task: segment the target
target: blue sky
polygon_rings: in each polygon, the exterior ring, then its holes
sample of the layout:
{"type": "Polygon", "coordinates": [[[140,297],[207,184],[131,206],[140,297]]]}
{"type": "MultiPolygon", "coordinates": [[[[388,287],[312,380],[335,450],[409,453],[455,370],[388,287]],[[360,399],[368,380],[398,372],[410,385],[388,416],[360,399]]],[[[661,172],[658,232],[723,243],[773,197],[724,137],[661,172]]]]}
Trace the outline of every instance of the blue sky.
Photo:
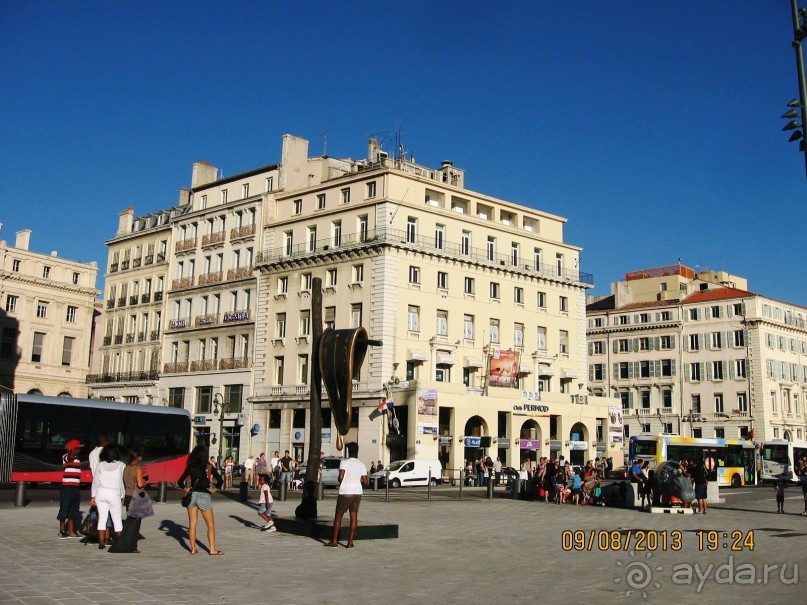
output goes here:
{"type": "Polygon", "coordinates": [[[31,249],[81,261],[97,260],[103,272],[107,257],[104,242],[115,234],[119,212],[131,204],[138,215],[175,205],[180,187],[189,186],[193,161],[207,160],[228,176],[279,160],[282,133],[308,137],[312,154],[322,154],[325,131],[329,156],[364,158],[368,135],[379,132],[390,150],[399,124],[405,145],[421,164],[436,166],[446,158],[466,170],[466,187],[569,218],[565,241],[582,247],[581,269],[594,275],[594,293],[603,294],[628,271],[683,262],[691,267],[725,270],[748,278],[751,291],[807,306],[805,225],[807,221],[805,160],[781,129],[787,102],[798,95],[789,0],[718,2],[625,2],[402,2],[398,3],[142,2],[7,2],[0,4],[0,160],[4,186],[0,198],[1,238],[13,243],[17,229],[32,228],[31,249]]]}

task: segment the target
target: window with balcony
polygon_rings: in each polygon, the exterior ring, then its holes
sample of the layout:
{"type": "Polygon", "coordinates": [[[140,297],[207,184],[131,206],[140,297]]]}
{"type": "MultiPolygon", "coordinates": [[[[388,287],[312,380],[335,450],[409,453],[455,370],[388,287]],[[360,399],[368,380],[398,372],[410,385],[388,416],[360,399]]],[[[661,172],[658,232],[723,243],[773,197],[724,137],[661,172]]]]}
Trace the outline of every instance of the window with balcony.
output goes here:
{"type": "Polygon", "coordinates": [[[417,218],[413,217],[408,217],[407,221],[406,232],[406,243],[417,243],[417,218]]]}

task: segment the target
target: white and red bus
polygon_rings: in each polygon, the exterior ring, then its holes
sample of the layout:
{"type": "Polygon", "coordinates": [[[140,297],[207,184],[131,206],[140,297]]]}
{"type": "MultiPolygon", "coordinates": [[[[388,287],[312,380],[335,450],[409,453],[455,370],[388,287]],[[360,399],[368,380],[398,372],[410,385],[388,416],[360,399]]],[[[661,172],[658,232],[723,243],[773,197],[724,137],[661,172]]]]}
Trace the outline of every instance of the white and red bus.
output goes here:
{"type": "Polygon", "coordinates": [[[0,398],[0,482],[60,482],[62,477],[62,459],[67,441],[77,438],[83,445],[80,454],[82,462],[82,483],[90,483],[92,479],[87,456],[96,446],[99,435],[105,435],[120,447],[124,462],[129,447],[139,447],[151,482],[175,482],[184,469],[190,448],[191,434],[191,420],[189,412],[183,409],[96,400],[24,394],[15,395],[3,394],[0,398]]]}

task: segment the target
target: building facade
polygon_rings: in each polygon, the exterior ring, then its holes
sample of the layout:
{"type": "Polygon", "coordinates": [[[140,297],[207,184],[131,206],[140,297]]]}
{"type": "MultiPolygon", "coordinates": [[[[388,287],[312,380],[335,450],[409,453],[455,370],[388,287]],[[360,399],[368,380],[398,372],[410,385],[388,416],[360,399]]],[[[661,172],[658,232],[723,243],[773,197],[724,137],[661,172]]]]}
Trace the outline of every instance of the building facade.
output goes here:
{"type": "Polygon", "coordinates": [[[17,392],[79,397],[87,397],[86,378],[89,372],[95,310],[97,264],[60,259],[54,251],[48,255],[29,250],[31,230],[17,231],[14,247],[0,241],[0,287],[2,338],[0,345],[0,384],[5,389],[17,392]]]}
{"type": "Polygon", "coordinates": [[[807,387],[807,333],[804,308],[750,292],[746,280],[723,272],[696,272],[681,264],[629,273],[624,281],[613,284],[612,295],[591,301],[588,307],[588,369],[591,388],[598,393],[611,393],[622,401],[626,436],[641,433],[673,433],[692,437],[801,440],[807,437],[807,417],[803,410],[807,387]]]}

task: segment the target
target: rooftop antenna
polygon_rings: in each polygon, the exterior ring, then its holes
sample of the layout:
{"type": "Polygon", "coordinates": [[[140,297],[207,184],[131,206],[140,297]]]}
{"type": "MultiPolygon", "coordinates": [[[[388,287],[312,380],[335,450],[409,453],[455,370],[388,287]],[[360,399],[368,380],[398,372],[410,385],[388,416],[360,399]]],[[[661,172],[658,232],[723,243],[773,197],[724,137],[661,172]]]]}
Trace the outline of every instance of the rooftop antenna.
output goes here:
{"type": "Polygon", "coordinates": [[[327,137],[328,133],[332,132],[332,130],[331,130],[320,133],[320,135],[323,140],[323,151],[322,155],[327,157],[327,137]]]}

